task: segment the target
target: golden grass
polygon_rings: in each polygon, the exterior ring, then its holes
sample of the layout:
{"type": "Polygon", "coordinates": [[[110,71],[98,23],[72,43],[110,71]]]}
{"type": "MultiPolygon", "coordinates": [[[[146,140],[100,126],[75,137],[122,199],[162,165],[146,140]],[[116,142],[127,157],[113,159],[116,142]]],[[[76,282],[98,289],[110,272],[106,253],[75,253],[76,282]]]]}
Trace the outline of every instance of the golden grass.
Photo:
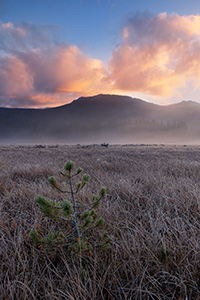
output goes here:
{"type": "Polygon", "coordinates": [[[83,146],[67,146],[49,147],[19,146],[0,146],[0,299],[47,299],[93,300],[100,299],[198,299],[200,292],[200,148],[196,146],[137,146],[131,145],[102,147],[97,145],[83,146]],[[90,257],[70,257],[64,249],[59,251],[54,258],[33,247],[29,242],[28,235],[30,231],[38,226],[49,232],[55,227],[54,222],[43,218],[34,201],[35,196],[39,194],[54,198],[62,197],[47,184],[47,178],[52,175],[57,177],[59,171],[69,159],[91,176],[91,181],[84,191],[84,196],[89,198],[92,193],[97,193],[102,185],[107,187],[107,195],[100,208],[99,214],[105,218],[105,227],[113,238],[111,249],[96,252],[90,257]]]}

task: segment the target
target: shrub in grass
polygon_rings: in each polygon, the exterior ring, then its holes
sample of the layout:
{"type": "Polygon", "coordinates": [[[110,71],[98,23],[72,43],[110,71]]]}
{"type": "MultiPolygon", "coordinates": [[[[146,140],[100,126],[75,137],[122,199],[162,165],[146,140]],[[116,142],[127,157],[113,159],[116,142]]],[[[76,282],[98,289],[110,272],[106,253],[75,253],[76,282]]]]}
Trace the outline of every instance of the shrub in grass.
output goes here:
{"type": "Polygon", "coordinates": [[[79,168],[75,171],[73,162],[69,161],[64,165],[64,170],[60,172],[65,182],[65,187],[59,184],[53,176],[48,179],[50,185],[59,192],[68,196],[70,199],[63,199],[63,201],[57,201],[38,195],[35,200],[44,216],[53,220],[61,225],[62,230],[49,233],[46,235],[39,229],[30,231],[30,238],[34,245],[47,250],[53,251],[61,247],[65,247],[69,249],[74,253],[82,253],[91,254],[94,247],[99,248],[105,247],[109,245],[111,241],[111,239],[106,231],[103,232],[99,229],[103,224],[105,220],[97,215],[97,210],[103,197],[105,196],[106,191],[104,187],[102,187],[98,195],[93,195],[91,202],[83,205],[80,205],[77,200],[77,195],[90,180],[90,176],[86,174],[82,176],[82,180],[75,182],[76,178],[81,175],[83,170],[79,168]]]}

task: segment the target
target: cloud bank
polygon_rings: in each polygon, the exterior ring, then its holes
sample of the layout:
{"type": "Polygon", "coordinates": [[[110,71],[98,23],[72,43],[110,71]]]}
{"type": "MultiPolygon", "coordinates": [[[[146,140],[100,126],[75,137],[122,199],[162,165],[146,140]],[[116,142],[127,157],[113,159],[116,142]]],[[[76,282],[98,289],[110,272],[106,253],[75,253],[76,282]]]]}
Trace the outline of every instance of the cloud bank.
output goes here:
{"type": "Polygon", "coordinates": [[[139,92],[146,93],[152,96],[170,97],[179,89],[184,87],[189,80],[195,88],[199,89],[200,77],[200,15],[180,16],[176,14],[168,15],[164,13],[153,15],[149,13],[142,13],[130,17],[124,25],[121,42],[113,49],[107,70],[101,60],[92,58],[84,54],[77,46],[68,44],[59,40],[58,35],[58,29],[54,26],[35,25],[23,22],[17,25],[10,23],[0,23],[0,106],[15,107],[42,107],[59,105],[81,96],[86,96],[101,93],[127,93],[139,92]]]}
{"type": "Polygon", "coordinates": [[[124,91],[135,91],[144,92],[155,96],[170,97],[176,89],[185,85],[188,79],[192,80],[194,84],[199,86],[200,64],[200,15],[182,16],[174,14],[168,16],[165,12],[156,16],[148,13],[143,14],[137,14],[129,19],[126,25],[123,29],[123,40],[113,51],[109,66],[111,72],[111,76],[115,82],[116,87],[124,91]]]}
{"type": "Polygon", "coordinates": [[[84,55],[78,47],[57,41],[55,31],[53,27],[43,26],[34,26],[30,24],[23,23],[19,26],[14,26],[12,23],[0,24],[0,106],[27,106],[38,107],[53,106],[65,103],[70,99],[82,95],[92,95],[106,89],[108,85],[107,71],[100,60],[94,59],[84,55]]]}

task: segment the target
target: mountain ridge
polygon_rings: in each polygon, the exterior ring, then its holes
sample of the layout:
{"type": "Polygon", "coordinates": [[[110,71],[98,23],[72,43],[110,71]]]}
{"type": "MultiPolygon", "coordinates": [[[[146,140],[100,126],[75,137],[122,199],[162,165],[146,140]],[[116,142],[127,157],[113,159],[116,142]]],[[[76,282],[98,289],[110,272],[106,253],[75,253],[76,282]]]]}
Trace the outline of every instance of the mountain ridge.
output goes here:
{"type": "Polygon", "coordinates": [[[0,109],[7,109],[11,110],[15,109],[17,110],[21,109],[26,110],[40,110],[53,109],[65,107],[74,103],[75,103],[86,100],[90,100],[95,101],[96,98],[101,97],[112,97],[116,99],[116,98],[125,99],[129,99],[132,101],[139,101],[144,103],[153,105],[161,107],[166,107],[175,105],[186,104],[191,104],[198,105],[200,108],[200,103],[197,102],[192,100],[183,100],[180,102],[170,104],[166,104],[162,105],[153,103],[154,102],[149,102],[143,99],[133,97],[124,95],[108,94],[97,94],[97,95],[86,97],[87,96],[82,96],[78,98],[73,100],[69,103],[64,104],[59,106],[51,107],[40,108],[24,107],[5,107],[1,106],[0,109]]]}
{"type": "Polygon", "coordinates": [[[86,143],[94,143],[104,141],[112,143],[177,143],[184,143],[188,142],[195,143],[200,143],[200,104],[191,100],[163,106],[128,96],[103,94],[99,94],[91,97],[81,97],[67,104],[57,107],[41,109],[23,108],[0,108],[0,142],[43,142],[86,143]]]}

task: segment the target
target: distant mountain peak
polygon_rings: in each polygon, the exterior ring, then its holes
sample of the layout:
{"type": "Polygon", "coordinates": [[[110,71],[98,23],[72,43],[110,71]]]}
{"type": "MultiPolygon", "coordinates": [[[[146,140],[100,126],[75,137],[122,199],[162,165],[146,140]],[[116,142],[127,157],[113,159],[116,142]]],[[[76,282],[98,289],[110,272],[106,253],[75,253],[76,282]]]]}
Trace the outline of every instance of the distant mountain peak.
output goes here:
{"type": "Polygon", "coordinates": [[[196,102],[192,100],[184,100],[182,101],[178,104],[189,105],[200,105],[200,103],[196,102]]]}
{"type": "MultiPolygon", "coordinates": [[[[138,98],[134,98],[130,96],[123,95],[111,94],[97,94],[97,95],[86,97],[84,95],[70,103],[84,102],[88,102],[93,101],[94,103],[99,101],[103,102],[117,103],[129,102],[131,103],[135,102],[146,103],[150,103],[138,98]]],[[[152,102],[151,104],[153,104],[152,102]]]]}

